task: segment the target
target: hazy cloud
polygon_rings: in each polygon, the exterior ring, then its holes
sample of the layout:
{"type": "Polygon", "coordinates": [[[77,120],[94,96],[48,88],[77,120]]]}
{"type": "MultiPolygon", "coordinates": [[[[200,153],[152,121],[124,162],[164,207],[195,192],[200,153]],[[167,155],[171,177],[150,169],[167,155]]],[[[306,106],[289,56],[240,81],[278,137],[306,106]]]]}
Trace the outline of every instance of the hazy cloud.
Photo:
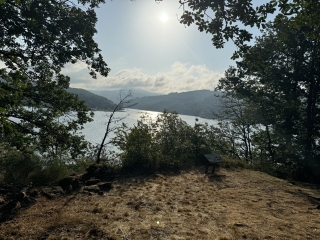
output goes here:
{"type": "Polygon", "coordinates": [[[171,67],[169,71],[152,74],[146,74],[143,70],[135,68],[127,69],[118,72],[113,75],[111,74],[106,78],[100,76],[96,79],[91,79],[88,73],[89,72],[85,64],[80,64],[68,65],[63,72],[65,74],[71,76],[71,87],[75,87],[94,90],[115,89],[132,89],[137,88],[153,92],[161,93],[165,93],[187,91],[205,89],[213,90],[216,86],[220,78],[223,77],[223,73],[215,72],[207,69],[205,65],[192,65],[176,62],[171,67]]]}

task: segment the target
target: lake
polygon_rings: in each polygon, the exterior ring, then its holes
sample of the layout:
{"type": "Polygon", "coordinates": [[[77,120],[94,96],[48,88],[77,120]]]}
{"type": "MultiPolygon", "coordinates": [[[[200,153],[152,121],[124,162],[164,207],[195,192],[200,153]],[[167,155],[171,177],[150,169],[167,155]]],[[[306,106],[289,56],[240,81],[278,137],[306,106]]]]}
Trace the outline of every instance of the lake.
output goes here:
{"type": "MultiPolygon", "coordinates": [[[[84,125],[84,128],[81,133],[85,136],[88,141],[95,145],[101,143],[103,137],[106,130],[107,124],[109,118],[110,112],[99,111],[95,111],[94,120],[93,122],[88,123],[84,125]]],[[[148,114],[154,120],[160,112],[148,111],[141,110],[135,109],[126,109],[122,112],[116,112],[114,117],[118,118],[125,117],[123,121],[125,123],[130,127],[134,126],[143,114],[148,114]]],[[[193,127],[196,121],[196,117],[198,119],[198,123],[206,123],[206,122],[210,125],[216,125],[218,121],[211,119],[206,119],[194,116],[182,115],[179,114],[179,117],[193,127]]],[[[111,131],[108,137],[109,139],[115,136],[111,131]]],[[[119,127],[122,123],[118,123],[119,127]]],[[[113,124],[112,127],[116,125],[113,124]]]]}

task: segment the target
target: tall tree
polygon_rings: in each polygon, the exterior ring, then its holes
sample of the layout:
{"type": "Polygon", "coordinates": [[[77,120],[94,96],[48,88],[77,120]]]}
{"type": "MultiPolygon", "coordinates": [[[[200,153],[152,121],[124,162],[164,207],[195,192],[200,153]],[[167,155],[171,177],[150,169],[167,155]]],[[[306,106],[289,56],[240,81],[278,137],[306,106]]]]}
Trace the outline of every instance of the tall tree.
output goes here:
{"type": "Polygon", "coordinates": [[[98,46],[93,37],[96,32],[95,26],[97,19],[94,9],[105,0],[82,0],[74,1],[54,0],[50,1],[44,0],[7,0],[0,4],[0,62],[6,66],[0,69],[0,142],[4,142],[22,149],[31,143],[39,142],[42,150],[54,149],[59,145],[66,149],[78,151],[81,146],[82,138],[74,134],[86,122],[91,120],[91,116],[84,104],[78,100],[76,96],[65,91],[69,86],[70,78],[61,74],[61,69],[68,63],[75,63],[79,61],[86,63],[90,71],[90,75],[95,79],[97,72],[106,77],[110,70],[101,55],[98,46]]]}
{"type": "Polygon", "coordinates": [[[238,62],[237,69],[233,68],[226,72],[226,77],[220,80],[219,89],[223,89],[230,92],[235,92],[241,97],[251,102],[256,106],[256,111],[261,115],[260,122],[266,126],[272,126],[277,135],[280,150],[281,145],[289,152],[294,153],[295,156],[287,154],[287,158],[303,159],[307,165],[318,166],[319,163],[315,162],[319,156],[320,110],[319,106],[320,96],[320,39],[314,38],[310,38],[308,29],[302,28],[298,29],[291,26],[291,20],[283,16],[278,18],[275,22],[269,25],[263,35],[256,40],[256,44],[244,55],[242,60],[238,62]]]}

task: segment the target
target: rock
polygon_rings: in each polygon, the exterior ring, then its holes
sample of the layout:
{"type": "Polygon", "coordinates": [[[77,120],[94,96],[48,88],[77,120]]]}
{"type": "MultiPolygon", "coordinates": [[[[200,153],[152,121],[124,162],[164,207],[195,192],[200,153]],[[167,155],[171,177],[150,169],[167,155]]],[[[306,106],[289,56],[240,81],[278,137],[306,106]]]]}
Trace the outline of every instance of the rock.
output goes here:
{"type": "Polygon", "coordinates": [[[93,185],[91,186],[85,186],[83,190],[86,191],[90,192],[99,193],[100,191],[100,189],[98,185],[93,185]]]}
{"type": "Polygon", "coordinates": [[[66,178],[65,178],[59,181],[58,184],[64,191],[68,193],[74,190],[81,188],[81,184],[79,179],[75,176],[71,176],[66,178]]]}
{"type": "Polygon", "coordinates": [[[47,199],[51,200],[56,197],[55,196],[55,195],[45,190],[42,190],[41,192],[42,196],[46,197],[47,199]]]}
{"type": "Polygon", "coordinates": [[[95,164],[93,164],[86,169],[86,174],[85,174],[81,177],[85,180],[88,180],[92,178],[109,181],[111,181],[114,179],[114,175],[113,171],[106,166],[102,166],[95,164]]]}
{"type": "Polygon", "coordinates": [[[22,207],[21,206],[20,202],[15,200],[12,200],[10,201],[3,206],[1,207],[0,212],[8,214],[8,213],[12,213],[16,211],[14,210],[18,210],[22,207]]]}
{"type": "Polygon", "coordinates": [[[25,198],[27,197],[27,192],[26,194],[27,189],[25,189],[21,190],[18,194],[18,199],[21,201],[25,198]]]}
{"type": "Polygon", "coordinates": [[[64,196],[65,194],[65,193],[62,187],[60,186],[55,186],[51,188],[52,193],[53,193],[59,196],[64,196]]]}
{"type": "Polygon", "coordinates": [[[101,180],[97,179],[90,179],[86,181],[85,185],[87,186],[96,185],[96,184],[101,182],[101,180]]]}
{"type": "Polygon", "coordinates": [[[21,184],[10,184],[4,185],[4,184],[0,186],[1,191],[0,200],[0,221],[6,221],[13,218],[14,217],[18,214],[20,213],[20,209],[28,207],[37,201],[33,198],[34,197],[29,196],[30,192],[29,187],[25,185],[21,184]]]}
{"type": "Polygon", "coordinates": [[[26,196],[21,202],[22,207],[28,207],[35,203],[36,201],[36,199],[32,197],[26,196]]]}
{"type": "Polygon", "coordinates": [[[63,187],[57,186],[53,186],[55,187],[46,187],[42,189],[41,194],[47,198],[49,199],[53,199],[57,197],[64,196],[65,194],[65,193],[62,188],[63,187]]]}
{"type": "Polygon", "coordinates": [[[99,190],[106,191],[110,191],[113,187],[111,182],[102,182],[98,184],[98,187],[101,189],[99,190]]]}
{"type": "Polygon", "coordinates": [[[31,189],[28,194],[30,197],[35,198],[39,196],[40,195],[39,190],[35,189],[31,189]]]}
{"type": "Polygon", "coordinates": [[[94,194],[94,193],[87,191],[82,191],[82,194],[85,194],[89,196],[93,196],[94,194]]]}

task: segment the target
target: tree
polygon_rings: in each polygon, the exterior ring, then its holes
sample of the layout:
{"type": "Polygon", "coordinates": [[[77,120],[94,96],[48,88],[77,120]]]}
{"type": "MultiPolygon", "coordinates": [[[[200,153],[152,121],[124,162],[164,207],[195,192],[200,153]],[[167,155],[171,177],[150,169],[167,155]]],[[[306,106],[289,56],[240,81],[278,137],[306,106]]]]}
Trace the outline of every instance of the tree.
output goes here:
{"type": "MultiPolygon", "coordinates": [[[[274,23],[269,24],[261,37],[257,38],[256,43],[243,55],[243,59],[237,63],[237,68],[230,68],[226,73],[226,77],[220,80],[218,89],[228,92],[236,93],[240,97],[248,101],[253,105],[257,115],[261,116],[257,121],[265,126],[267,131],[271,127],[274,142],[276,143],[278,155],[277,161],[282,158],[282,162],[291,161],[303,161],[303,165],[310,169],[314,169],[319,166],[318,160],[319,156],[320,110],[319,106],[320,96],[320,39],[317,39],[309,37],[309,30],[304,28],[299,29],[291,27],[291,20],[284,16],[276,19],[274,23]]],[[[319,172],[315,172],[314,175],[319,175],[319,172]]]]}
{"type": "Polygon", "coordinates": [[[61,74],[61,69],[67,63],[75,63],[79,61],[86,63],[90,71],[90,75],[95,79],[97,72],[106,77],[110,70],[101,55],[98,46],[93,37],[96,32],[95,26],[97,19],[94,9],[105,0],[81,0],[77,2],[60,0],[49,1],[41,0],[7,0],[0,4],[0,61],[6,65],[0,69],[0,138],[1,144],[9,144],[22,150],[30,144],[39,144],[39,150],[46,152],[57,147],[76,153],[82,148],[83,137],[74,134],[85,123],[91,120],[92,114],[88,112],[88,108],[73,95],[65,91],[69,86],[70,78],[61,74]]]}
{"type": "Polygon", "coordinates": [[[132,104],[130,98],[132,98],[132,93],[130,90],[123,98],[120,90],[120,97],[119,102],[114,108],[110,114],[108,120],[106,130],[101,143],[98,150],[97,156],[96,163],[99,164],[101,160],[101,157],[102,151],[106,144],[105,142],[110,132],[112,132],[118,129],[118,127],[116,126],[112,126],[113,123],[117,123],[122,122],[122,120],[126,117],[115,117],[115,113],[120,110],[124,108],[129,108],[135,105],[133,102],[132,104]]]}
{"type": "Polygon", "coordinates": [[[252,150],[252,137],[254,130],[256,122],[253,115],[254,115],[251,110],[251,106],[246,102],[244,100],[237,97],[233,94],[230,95],[221,96],[222,113],[219,114],[220,121],[219,126],[221,130],[221,134],[223,134],[225,138],[229,139],[230,143],[232,147],[230,152],[235,156],[240,159],[244,158],[247,163],[252,163],[253,159],[252,150]]]}
{"type": "Polygon", "coordinates": [[[232,40],[239,49],[234,53],[233,58],[241,57],[250,47],[249,42],[254,38],[249,29],[255,27],[263,30],[266,26],[267,17],[272,14],[276,15],[275,18],[286,16],[290,16],[290,25],[296,29],[304,29],[308,31],[308,36],[314,39],[320,39],[320,22],[319,18],[320,10],[320,1],[308,0],[303,1],[295,0],[271,0],[255,7],[253,5],[259,1],[249,0],[243,0],[239,1],[231,0],[200,1],[188,0],[178,0],[183,9],[183,13],[180,19],[181,23],[189,26],[194,23],[198,26],[199,31],[208,33],[212,35],[212,42],[215,47],[222,49],[226,41],[232,40]]]}
{"type": "Polygon", "coordinates": [[[155,142],[152,135],[153,135],[152,130],[150,125],[147,121],[148,117],[144,115],[133,127],[129,129],[125,126],[116,130],[116,137],[112,140],[114,145],[116,145],[122,153],[120,154],[122,166],[122,168],[131,172],[136,172],[153,173],[157,168],[157,163],[155,146],[155,142]]]}

